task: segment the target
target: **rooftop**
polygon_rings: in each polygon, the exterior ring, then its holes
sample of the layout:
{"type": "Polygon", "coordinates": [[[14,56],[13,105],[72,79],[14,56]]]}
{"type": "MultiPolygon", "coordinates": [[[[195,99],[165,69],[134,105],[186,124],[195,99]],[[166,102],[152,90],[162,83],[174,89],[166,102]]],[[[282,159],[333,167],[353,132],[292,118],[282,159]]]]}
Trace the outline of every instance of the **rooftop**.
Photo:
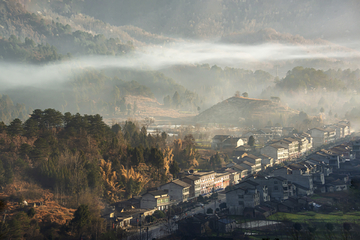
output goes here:
{"type": "Polygon", "coordinates": [[[184,178],[187,178],[191,180],[195,181],[200,179],[200,177],[192,175],[189,175],[184,178]]]}
{"type": "Polygon", "coordinates": [[[157,190],[155,191],[150,191],[144,194],[144,195],[149,194],[153,195],[154,197],[159,196],[161,197],[165,195],[168,195],[168,192],[163,190],[157,190]]]}
{"type": "Polygon", "coordinates": [[[243,157],[243,158],[247,158],[256,159],[254,160],[261,158],[259,157],[258,157],[252,154],[248,154],[248,155],[243,157]]]}
{"type": "Polygon", "coordinates": [[[182,181],[178,179],[174,180],[170,183],[173,183],[180,186],[184,188],[190,187],[191,185],[182,181]]]}
{"type": "Polygon", "coordinates": [[[244,180],[237,184],[240,185],[244,183],[247,183],[254,186],[258,186],[259,184],[251,180],[247,179],[248,180],[244,180]]]}
{"type": "Polygon", "coordinates": [[[280,181],[284,181],[288,179],[285,178],[280,176],[274,176],[269,178],[274,178],[280,180],[280,181]]]}
{"type": "Polygon", "coordinates": [[[214,139],[223,141],[224,140],[231,137],[229,136],[231,135],[216,135],[211,139],[215,140],[214,139]]]}
{"type": "Polygon", "coordinates": [[[285,148],[281,146],[275,143],[275,144],[268,145],[274,148],[280,149],[283,148],[283,149],[285,148]]]}

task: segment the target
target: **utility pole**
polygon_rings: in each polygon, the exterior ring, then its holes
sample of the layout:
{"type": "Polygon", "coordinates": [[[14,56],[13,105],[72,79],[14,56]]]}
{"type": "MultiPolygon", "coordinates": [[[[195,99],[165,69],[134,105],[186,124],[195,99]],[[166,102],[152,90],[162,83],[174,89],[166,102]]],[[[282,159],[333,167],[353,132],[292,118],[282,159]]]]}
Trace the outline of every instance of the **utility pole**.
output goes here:
{"type": "Polygon", "coordinates": [[[149,227],[147,227],[147,240],[149,239],[148,230],[149,232],[149,227]]]}
{"type": "Polygon", "coordinates": [[[141,221],[141,215],[140,218],[140,222],[139,220],[140,228],[140,240],[142,240],[142,236],[141,229],[142,226],[141,221]]]}

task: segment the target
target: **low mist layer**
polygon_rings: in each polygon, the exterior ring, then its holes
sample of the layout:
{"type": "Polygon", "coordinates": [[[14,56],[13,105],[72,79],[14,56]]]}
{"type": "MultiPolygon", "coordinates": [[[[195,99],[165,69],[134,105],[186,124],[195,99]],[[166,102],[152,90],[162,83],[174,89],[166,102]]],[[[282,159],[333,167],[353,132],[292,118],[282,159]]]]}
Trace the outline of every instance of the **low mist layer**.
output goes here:
{"type": "Polygon", "coordinates": [[[12,64],[8,63],[4,63],[0,64],[0,70],[2,73],[0,77],[1,81],[6,83],[7,87],[19,85],[47,84],[64,80],[71,75],[72,71],[87,68],[103,69],[110,68],[126,68],[140,70],[157,70],[176,65],[209,63],[224,66],[247,68],[253,68],[260,65],[272,64],[272,66],[279,61],[286,61],[310,59],[343,60],[358,60],[360,56],[358,51],[347,49],[334,48],[328,45],[324,45],[294,46],[279,44],[243,45],[236,45],[207,43],[200,42],[196,43],[184,42],[184,43],[144,48],[123,56],[88,56],[53,64],[43,65],[12,64]]]}

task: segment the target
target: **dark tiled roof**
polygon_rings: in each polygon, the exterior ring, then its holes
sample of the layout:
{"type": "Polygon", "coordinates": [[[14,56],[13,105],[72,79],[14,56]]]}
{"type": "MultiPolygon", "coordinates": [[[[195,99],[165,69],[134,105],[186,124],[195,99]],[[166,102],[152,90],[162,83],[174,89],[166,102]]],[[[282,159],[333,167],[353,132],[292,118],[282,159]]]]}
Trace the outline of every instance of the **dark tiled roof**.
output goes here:
{"type": "Polygon", "coordinates": [[[271,177],[269,178],[274,178],[280,180],[280,181],[284,181],[288,179],[285,178],[280,176],[273,176],[275,177],[271,177]]]}
{"type": "Polygon", "coordinates": [[[195,181],[200,179],[200,177],[192,175],[187,176],[184,178],[187,178],[191,180],[195,181]]]}
{"type": "Polygon", "coordinates": [[[254,186],[258,186],[259,184],[255,182],[248,179],[248,180],[241,181],[241,182],[237,184],[247,183],[250,184],[254,186]]]}
{"type": "Polygon", "coordinates": [[[247,158],[256,159],[254,160],[261,158],[259,157],[258,157],[252,154],[249,154],[243,158],[247,158]]]}
{"type": "Polygon", "coordinates": [[[180,186],[184,188],[188,187],[192,186],[191,185],[182,181],[178,179],[174,180],[171,182],[173,183],[180,186]]]}
{"type": "Polygon", "coordinates": [[[218,139],[222,141],[230,137],[230,135],[216,135],[212,138],[214,139],[218,139]]]}
{"type": "Polygon", "coordinates": [[[153,195],[154,196],[163,195],[167,195],[168,194],[167,191],[162,190],[158,190],[156,191],[150,191],[144,194],[144,195],[148,193],[149,194],[153,195]]]}

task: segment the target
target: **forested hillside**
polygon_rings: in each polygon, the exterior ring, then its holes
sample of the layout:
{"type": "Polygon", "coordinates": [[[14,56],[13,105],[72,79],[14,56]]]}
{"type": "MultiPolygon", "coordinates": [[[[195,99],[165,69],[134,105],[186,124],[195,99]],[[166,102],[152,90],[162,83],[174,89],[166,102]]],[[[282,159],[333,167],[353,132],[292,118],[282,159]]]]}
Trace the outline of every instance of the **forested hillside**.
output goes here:
{"type": "Polygon", "coordinates": [[[270,98],[273,96],[279,97],[281,101],[287,104],[291,107],[298,110],[303,111],[310,115],[321,115],[322,118],[331,119],[346,115],[346,117],[354,119],[357,112],[356,108],[359,100],[358,92],[360,91],[359,85],[360,81],[360,71],[347,69],[345,70],[337,69],[339,70],[330,69],[325,71],[312,68],[296,67],[286,73],[285,77],[281,79],[275,79],[275,85],[264,90],[261,94],[262,98],[270,98]],[[352,108],[353,110],[349,112],[352,108]]]}
{"type": "Polygon", "coordinates": [[[75,202],[68,202],[75,205],[79,194],[87,189],[98,190],[105,190],[97,193],[111,202],[119,199],[138,194],[148,185],[156,185],[156,182],[166,182],[171,174],[177,174],[172,165],[179,165],[186,168],[196,165],[196,154],[189,152],[181,152],[185,149],[194,147],[194,140],[190,138],[183,143],[176,141],[173,146],[166,142],[167,134],[163,133],[156,136],[148,135],[146,129],[132,122],[127,122],[121,126],[117,124],[110,127],[103,122],[101,115],[84,115],[67,113],[63,114],[53,109],[47,109],[43,111],[37,109],[32,113],[30,118],[24,122],[18,119],[13,120],[9,125],[1,125],[1,165],[0,179],[2,184],[11,184],[15,177],[20,179],[25,176],[36,179],[41,185],[54,190],[58,188],[63,190],[64,195],[75,193],[72,197],[75,202]],[[144,166],[154,166],[146,171],[138,169],[140,163],[144,166]],[[110,190],[111,184],[115,184],[117,188],[110,190]],[[117,178],[111,178],[114,170],[117,178]],[[175,164],[173,157],[178,160],[175,164]]]}
{"type": "Polygon", "coordinates": [[[280,90],[288,93],[310,91],[322,90],[333,91],[333,92],[341,90],[343,91],[352,90],[360,91],[359,85],[360,77],[360,70],[358,69],[353,71],[349,69],[345,70],[338,70],[330,69],[326,71],[321,70],[317,70],[313,68],[296,67],[287,73],[285,78],[278,81],[275,86],[275,90],[280,90]]]}
{"type": "MultiPolygon", "coordinates": [[[[68,111],[72,113],[79,112],[85,114],[102,114],[108,118],[121,117],[126,118],[137,116],[136,96],[140,99],[149,98],[162,103],[165,96],[177,94],[179,98],[179,104],[176,106],[163,106],[158,104],[157,109],[170,108],[188,110],[196,113],[198,106],[203,106],[199,97],[196,93],[188,90],[160,72],[146,71],[135,71],[116,69],[105,71],[100,71],[93,69],[84,69],[81,71],[74,71],[72,75],[64,82],[50,82],[45,85],[40,86],[35,84],[32,86],[17,86],[2,90],[2,93],[9,95],[12,100],[17,103],[26,103],[26,107],[34,109],[39,108],[43,109],[55,107],[61,110],[63,113],[68,111]],[[132,102],[126,101],[129,96],[136,97],[132,102]]],[[[146,115],[146,108],[141,115],[146,115]]],[[[7,80],[5,78],[0,77],[0,79],[7,80]]]]}
{"type": "Polygon", "coordinates": [[[262,90],[266,89],[268,86],[273,84],[274,78],[271,74],[265,71],[259,70],[254,71],[245,69],[226,67],[222,68],[215,65],[211,66],[207,63],[202,65],[190,66],[176,66],[161,70],[168,76],[169,76],[189,89],[192,90],[198,94],[203,103],[203,106],[207,108],[216,103],[222,101],[228,97],[233,95],[236,91],[252,93],[250,97],[258,96],[262,90]],[[199,81],[199,79],[203,79],[203,81],[199,81]]]}
{"type": "Polygon", "coordinates": [[[71,2],[58,0],[49,2],[42,0],[30,1],[29,7],[33,9],[51,9],[60,14],[70,16],[78,11],[114,25],[133,25],[154,33],[185,37],[212,37],[233,32],[250,31],[255,31],[266,28],[273,28],[278,31],[291,33],[313,38],[337,38],[339,33],[344,37],[358,36],[359,31],[356,25],[360,4],[357,0],[335,1],[319,0],[293,1],[282,0],[236,1],[214,1],[189,0],[179,1],[163,1],[153,0],[144,2],[139,0],[129,1],[108,0],[104,1],[89,0],[85,1],[76,0],[71,2]]]}
{"type": "Polygon", "coordinates": [[[47,44],[36,44],[32,39],[26,38],[24,42],[23,42],[13,34],[9,39],[5,39],[0,37],[0,60],[10,62],[35,63],[47,63],[53,61],[61,60],[69,56],[64,56],[58,53],[56,48],[47,44]]]}
{"type": "Polygon", "coordinates": [[[55,46],[61,54],[71,53],[73,55],[93,54],[108,55],[120,55],[130,51],[133,49],[132,43],[123,43],[117,38],[107,38],[100,34],[95,34],[95,35],[82,31],[73,31],[70,25],[65,25],[55,21],[42,18],[43,17],[33,13],[29,13],[19,2],[14,0],[8,1],[0,0],[0,37],[5,38],[9,38],[14,35],[21,41],[28,39],[28,44],[30,40],[37,43],[49,44],[55,46]]]}
{"type": "MultiPolygon", "coordinates": [[[[153,136],[147,133],[146,128],[129,121],[120,126],[116,124],[111,127],[105,124],[100,115],[63,114],[53,109],[47,109],[43,111],[36,109],[31,115],[29,119],[23,122],[17,118],[7,125],[1,122],[0,127],[0,184],[5,192],[20,183],[25,181],[38,185],[55,193],[53,201],[58,202],[69,208],[77,208],[79,204],[86,203],[95,208],[98,201],[110,203],[139,194],[148,188],[156,186],[167,181],[178,174],[180,167],[187,168],[197,166],[198,155],[194,148],[194,140],[191,135],[182,140],[168,141],[166,132],[153,136]]],[[[12,222],[8,221],[0,226],[5,236],[12,238],[18,234],[22,235],[26,233],[33,237],[40,235],[46,236],[51,235],[46,229],[55,222],[42,220],[40,232],[26,232],[31,228],[28,224],[16,227],[12,222]]],[[[16,199],[25,199],[32,202],[42,196],[40,192],[33,192],[25,189],[4,200],[12,202],[16,199]]],[[[65,234],[77,233],[77,229],[71,228],[73,223],[67,223],[60,232],[60,225],[52,234],[67,235],[65,234]]],[[[35,220],[31,225],[38,224],[35,220]]],[[[30,220],[36,213],[30,215],[30,220]]],[[[93,229],[88,231],[93,234],[93,229]]],[[[93,217],[97,218],[95,212],[93,217]]],[[[103,228],[101,224],[97,226],[103,228]]]]}

